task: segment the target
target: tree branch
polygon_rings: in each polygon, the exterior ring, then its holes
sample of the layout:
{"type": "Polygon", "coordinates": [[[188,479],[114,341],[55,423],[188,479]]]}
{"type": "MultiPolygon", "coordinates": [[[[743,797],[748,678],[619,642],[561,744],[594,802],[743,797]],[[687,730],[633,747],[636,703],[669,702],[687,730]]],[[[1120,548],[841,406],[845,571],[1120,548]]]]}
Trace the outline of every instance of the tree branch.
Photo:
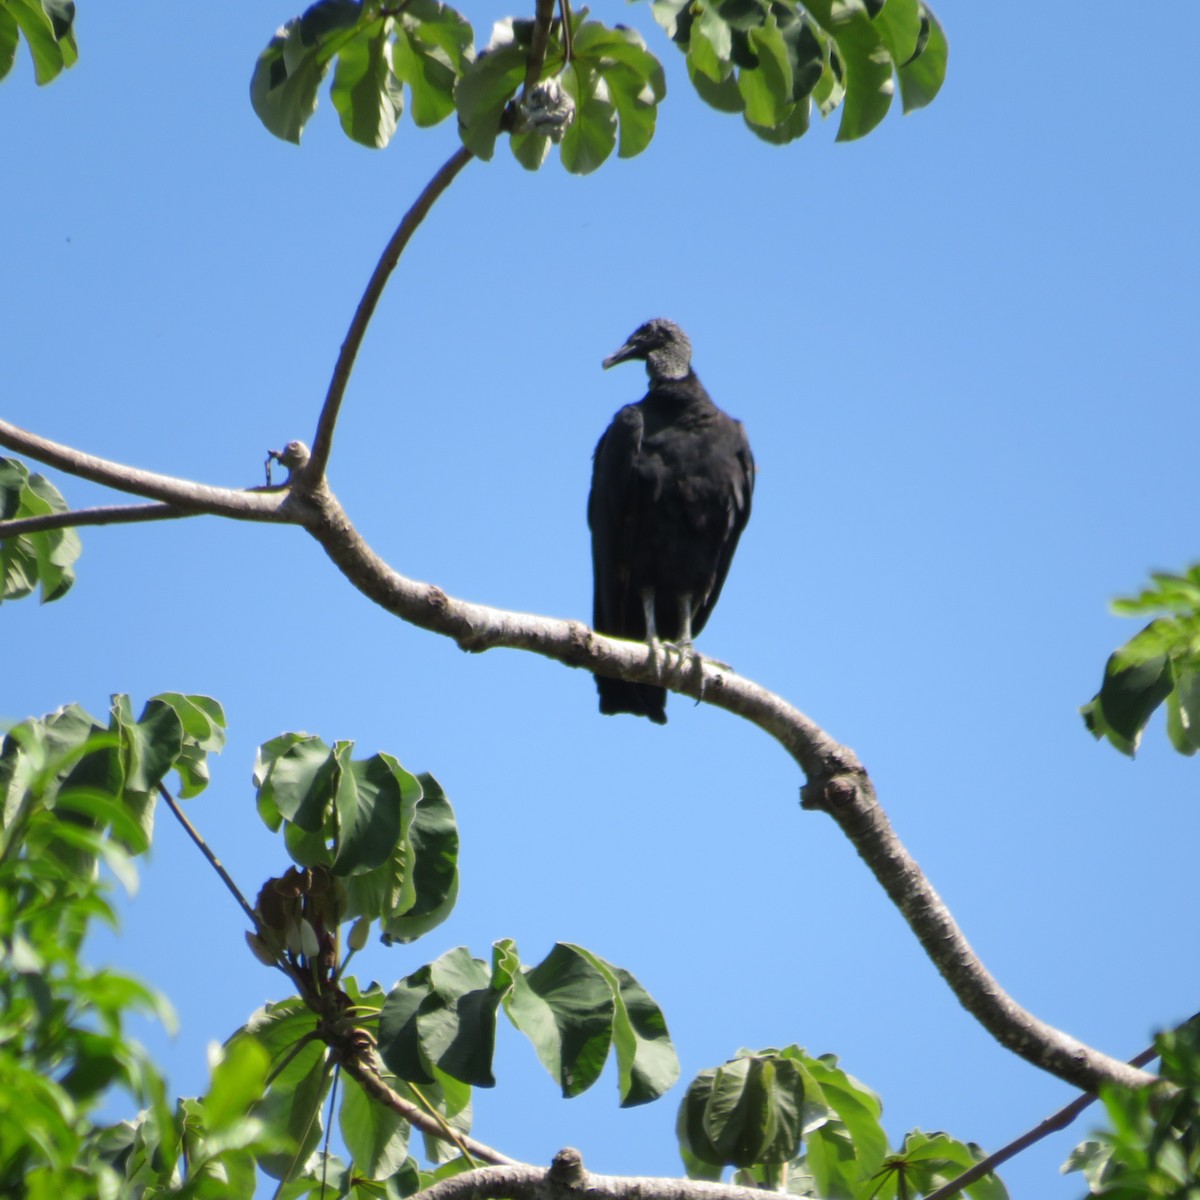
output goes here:
{"type": "Polygon", "coordinates": [[[197,512],[163,504],[107,506],[49,514],[0,522],[0,539],[10,537],[58,529],[97,525],[136,523],[203,515],[197,512]]]}
{"type": "Polygon", "coordinates": [[[474,155],[468,148],[460,147],[436,173],[404,216],[381,255],[359,303],[340,350],[317,426],[310,459],[303,473],[306,480],[321,480],[324,476],[332,446],[333,434],[341,404],[357,354],[382,293],[408,242],[433,205],[474,155]]]}
{"type": "Polygon", "coordinates": [[[464,650],[479,651],[500,647],[531,651],[573,667],[638,682],[655,683],[737,714],[757,725],[782,745],[800,766],[807,780],[802,792],[804,808],[825,810],[839,825],[895,904],[959,1000],[999,1042],[1028,1061],[1088,1092],[1111,1080],[1133,1088],[1153,1082],[1154,1077],[1090,1047],[1033,1016],[1012,999],[982,964],[936,891],[895,834],[856,755],[779,696],[699,655],[682,655],[663,672],[646,645],[607,638],[576,622],[503,611],[450,598],[439,587],[401,577],[371,550],[327,488],[290,495],[284,506],[290,516],[307,528],[350,582],[373,602],[407,622],[454,639],[464,650]]]}
{"type": "Polygon", "coordinates": [[[238,519],[268,521],[283,520],[283,494],[260,491],[220,488],[142,470],[91,455],[46,439],[0,419],[0,445],[24,454],[40,462],[55,466],[68,473],[121,491],[161,501],[187,515],[206,513],[238,519]]]}
{"type": "Polygon", "coordinates": [[[259,931],[259,922],[253,908],[246,899],[226,869],[184,813],[165,784],[161,782],[157,785],[159,793],[184,830],[216,872],[248,918],[255,932],[259,931]]]}
{"type": "MultiPolygon", "coordinates": [[[[929,1194],[924,1200],[948,1200],[985,1175],[992,1173],[1005,1162],[1052,1133],[1065,1129],[1089,1106],[1098,1098],[1095,1094],[1083,1094],[1004,1147],[983,1159],[961,1175],[929,1194]]],[[[1143,1067],[1158,1057],[1157,1048],[1153,1045],[1129,1060],[1129,1066],[1136,1068],[1143,1067]]]]}
{"type": "Polygon", "coordinates": [[[388,1085],[379,1073],[362,1061],[361,1057],[350,1056],[342,1060],[342,1069],[354,1079],[368,1096],[406,1120],[415,1128],[432,1137],[457,1144],[468,1151],[471,1157],[483,1162],[508,1167],[522,1167],[523,1165],[494,1148],[458,1132],[451,1138],[435,1117],[401,1096],[388,1085]]]}
{"type": "Polygon", "coordinates": [[[758,1189],[701,1181],[673,1178],[605,1176],[586,1172],[579,1151],[569,1148],[559,1152],[548,1170],[526,1165],[492,1167],[469,1171],[441,1181],[417,1194],[420,1200],[579,1200],[583,1196],[589,1200],[763,1200],[764,1192],[758,1189]]]}
{"type": "Polygon", "coordinates": [[[553,20],[556,0],[537,0],[535,11],[534,26],[524,82],[522,96],[526,97],[539,81],[548,48],[550,28],[553,20]]]}

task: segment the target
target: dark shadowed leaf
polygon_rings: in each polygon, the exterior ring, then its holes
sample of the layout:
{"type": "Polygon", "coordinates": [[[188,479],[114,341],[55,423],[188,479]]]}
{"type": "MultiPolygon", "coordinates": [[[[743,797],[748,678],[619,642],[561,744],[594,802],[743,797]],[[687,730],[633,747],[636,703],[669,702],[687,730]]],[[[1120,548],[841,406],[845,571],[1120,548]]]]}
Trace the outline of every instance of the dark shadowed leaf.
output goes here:
{"type": "Polygon", "coordinates": [[[337,766],[337,782],[334,800],[337,813],[337,851],[333,865],[336,874],[345,875],[361,873],[381,866],[391,858],[399,841],[401,828],[402,778],[412,779],[394,758],[380,753],[366,760],[352,761],[349,756],[354,743],[338,742],[333,750],[337,766]]]}
{"type": "Polygon", "coordinates": [[[787,1162],[797,1154],[802,1130],[804,1089],[802,1076],[796,1065],[773,1050],[756,1054],[744,1053],[720,1067],[701,1072],[690,1085],[682,1103],[678,1123],[680,1141],[696,1158],[715,1165],[726,1164],[742,1167],[787,1162]]]}
{"type": "Polygon", "coordinates": [[[1131,757],[1135,753],[1143,731],[1154,710],[1167,698],[1173,687],[1173,675],[1170,657],[1163,648],[1163,633],[1170,628],[1167,622],[1154,621],[1108,658],[1100,691],[1081,711],[1088,729],[1098,738],[1105,737],[1118,749],[1131,757]]]}
{"type": "Polygon", "coordinates": [[[505,1000],[506,1010],[514,1023],[532,1042],[544,1066],[559,1083],[565,1098],[580,1094],[594,1083],[604,1064],[612,1038],[614,1003],[610,989],[602,973],[574,948],[558,943],[542,963],[514,978],[512,991],[505,1000]]]}
{"type": "Polygon", "coordinates": [[[679,1074],[679,1063],[669,1036],[662,1011],[633,975],[623,968],[615,966],[579,946],[569,946],[586,959],[606,978],[614,1003],[613,1044],[616,1054],[622,1107],[631,1107],[657,1099],[675,1083],[679,1074]]]}

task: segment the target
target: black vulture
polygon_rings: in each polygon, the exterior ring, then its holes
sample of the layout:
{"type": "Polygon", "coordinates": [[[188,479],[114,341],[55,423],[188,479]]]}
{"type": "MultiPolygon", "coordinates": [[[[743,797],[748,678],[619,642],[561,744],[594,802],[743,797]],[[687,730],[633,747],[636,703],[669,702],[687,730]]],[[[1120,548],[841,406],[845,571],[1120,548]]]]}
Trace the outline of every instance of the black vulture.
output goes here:
{"type": "MultiPolygon", "coordinates": [[[[739,539],[749,517],[755,467],[743,426],[716,406],[691,368],[691,345],[684,331],[666,319],[654,319],[640,326],[620,349],[602,361],[605,368],[633,359],[644,359],[650,383],[645,398],[620,410],[596,446],[588,508],[594,571],[594,628],[600,633],[657,645],[659,638],[684,647],[703,629],[717,601],[739,539]]],[[[602,714],[631,713],[665,724],[666,691],[661,687],[596,676],[602,714]]]]}

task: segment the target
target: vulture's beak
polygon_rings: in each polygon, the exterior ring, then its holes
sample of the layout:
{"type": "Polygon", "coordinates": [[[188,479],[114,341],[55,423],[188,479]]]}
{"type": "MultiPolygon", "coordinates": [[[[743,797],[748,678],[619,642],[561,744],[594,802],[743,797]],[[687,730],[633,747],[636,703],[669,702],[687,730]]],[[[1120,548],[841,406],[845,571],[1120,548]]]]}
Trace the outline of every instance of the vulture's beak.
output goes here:
{"type": "Polygon", "coordinates": [[[602,360],[603,369],[607,369],[638,356],[640,352],[638,347],[632,342],[627,342],[615,352],[602,360]]]}

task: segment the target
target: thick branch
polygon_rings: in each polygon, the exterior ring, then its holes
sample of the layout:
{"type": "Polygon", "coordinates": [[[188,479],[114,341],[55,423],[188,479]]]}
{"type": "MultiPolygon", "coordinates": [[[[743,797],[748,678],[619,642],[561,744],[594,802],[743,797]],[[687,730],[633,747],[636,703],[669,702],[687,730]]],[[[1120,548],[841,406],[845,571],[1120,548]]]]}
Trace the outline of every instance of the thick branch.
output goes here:
{"type": "Polygon", "coordinates": [[[314,437],[311,456],[305,472],[306,478],[316,481],[323,478],[327,467],[336,421],[354,363],[370,321],[387,282],[408,242],[436,201],[474,155],[468,148],[460,147],[436,173],[404,216],[385,248],[359,303],[338,356],[314,437]]]}
{"type": "Polygon", "coordinates": [[[758,725],[790,753],[808,779],[803,791],[805,807],[822,809],[834,818],[889,895],[961,1003],[1002,1044],[1035,1065],[1089,1092],[1108,1080],[1135,1087],[1153,1083],[1153,1077],[1096,1050],[1041,1021],[1017,1004],[983,966],[935,890],[897,837],[875,797],[873,786],[857,757],[786,701],[714,662],[692,655],[673,661],[664,676],[645,644],[619,641],[596,634],[581,623],[514,613],[452,599],[435,586],[407,579],[391,569],[368,547],[330,492],[322,488],[315,493],[289,496],[288,513],[308,529],[354,586],[381,607],[408,622],[454,639],[464,649],[478,652],[498,646],[531,651],[574,667],[634,681],[665,684],[669,689],[731,711],[758,725]]]}
{"type": "Polygon", "coordinates": [[[757,1189],[700,1181],[672,1178],[604,1176],[584,1171],[578,1150],[566,1149],[557,1154],[549,1170],[523,1165],[484,1168],[466,1172],[440,1182],[417,1194],[420,1200],[580,1200],[585,1197],[589,1200],[763,1200],[764,1192],[757,1189]]]}
{"type": "Polygon", "coordinates": [[[0,419],[0,445],[24,454],[40,462],[55,466],[70,474],[128,493],[158,500],[185,513],[208,513],[239,519],[271,521],[282,520],[282,496],[276,493],[219,488],[142,470],[91,455],[46,439],[0,419]]]}

